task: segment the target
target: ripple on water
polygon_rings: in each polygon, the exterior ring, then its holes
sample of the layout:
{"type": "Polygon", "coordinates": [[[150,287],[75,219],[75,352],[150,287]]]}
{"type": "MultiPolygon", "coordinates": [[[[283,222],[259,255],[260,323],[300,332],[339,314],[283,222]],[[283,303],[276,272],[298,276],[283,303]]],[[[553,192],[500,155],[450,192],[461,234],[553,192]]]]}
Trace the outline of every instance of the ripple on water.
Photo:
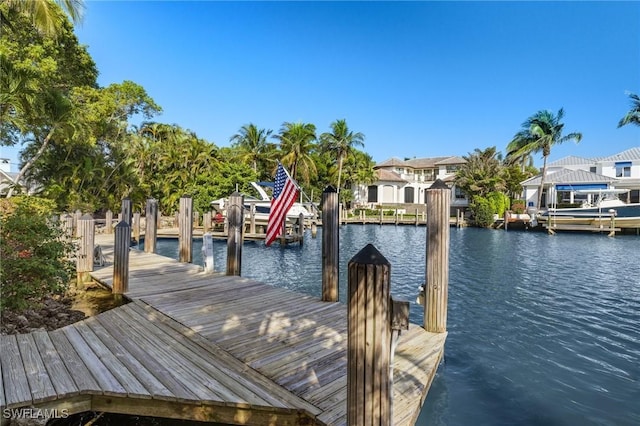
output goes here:
{"type": "MultiPolygon", "coordinates": [[[[640,425],[640,248],[640,239],[634,236],[610,238],[601,235],[561,234],[552,237],[541,233],[465,229],[451,229],[449,291],[448,336],[445,352],[445,361],[438,371],[419,421],[418,425],[640,425]]],[[[340,298],[344,301],[347,287],[346,272],[348,260],[368,243],[373,243],[391,263],[392,294],[396,297],[411,301],[411,321],[422,324],[422,308],[414,303],[418,286],[424,281],[426,228],[409,226],[348,225],[340,228],[340,298]]],[[[267,248],[258,243],[247,243],[243,249],[242,275],[316,296],[320,294],[321,272],[321,233],[319,229],[318,239],[307,238],[303,247],[267,248]]],[[[217,269],[223,269],[226,261],[226,244],[217,241],[214,246],[217,269]]],[[[199,245],[194,245],[195,263],[199,263],[199,245]]],[[[177,246],[173,241],[173,255],[177,258],[177,246]]]]}

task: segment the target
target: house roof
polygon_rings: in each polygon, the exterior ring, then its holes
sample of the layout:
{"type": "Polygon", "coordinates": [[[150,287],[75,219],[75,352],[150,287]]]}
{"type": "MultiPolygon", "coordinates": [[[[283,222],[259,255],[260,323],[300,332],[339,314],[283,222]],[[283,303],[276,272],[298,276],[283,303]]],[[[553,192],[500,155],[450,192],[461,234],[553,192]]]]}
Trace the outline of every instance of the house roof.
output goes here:
{"type": "Polygon", "coordinates": [[[568,156],[548,164],[549,167],[576,166],[574,165],[590,165],[594,163],[595,160],[576,156],[568,156]]]}
{"type": "Polygon", "coordinates": [[[418,158],[414,158],[406,160],[400,160],[396,156],[375,165],[373,169],[378,169],[384,167],[392,167],[399,166],[408,167],[416,169],[427,168],[433,168],[441,165],[458,164],[463,164],[467,162],[463,158],[456,156],[450,156],[446,157],[418,158]]]}
{"type": "Polygon", "coordinates": [[[594,165],[599,162],[625,161],[640,160],[640,147],[633,147],[631,148],[610,156],[587,158],[575,156],[568,156],[555,161],[548,164],[549,167],[576,166],[577,165],[594,165]]]}
{"type": "Polygon", "coordinates": [[[375,165],[374,169],[381,167],[400,166],[404,166],[406,162],[396,157],[392,157],[392,158],[386,160],[382,162],[375,165]]]}
{"type": "Polygon", "coordinates": [[[634,147],[629,149],[628,149],[617,154],[607,157],[602,158],[597,161],[625,161],[640,160],[640,147],[634,147]]]}
{"type": "Polygon", "coordinates": [[[379,169],[377,170],[376,171],[377,177],[379,181],[386,181],[403,182],[407,182],[407,181],[401,178],[400,175],[395,172],[388,170],[383,169],[379,169]]]}
{"type": "MultiPolygon", "coordinates": [[[[618,181],[618,179],[583,170],[577,170],[564,169],[547,175],[545,179],[545,183],[552,184],[576,184],[593,183],[614,182],[618,181]]],[[[541,179],[541,175],[538,175],[522,182],[522,186],[533,186],[540,185],[541,179]]]]}

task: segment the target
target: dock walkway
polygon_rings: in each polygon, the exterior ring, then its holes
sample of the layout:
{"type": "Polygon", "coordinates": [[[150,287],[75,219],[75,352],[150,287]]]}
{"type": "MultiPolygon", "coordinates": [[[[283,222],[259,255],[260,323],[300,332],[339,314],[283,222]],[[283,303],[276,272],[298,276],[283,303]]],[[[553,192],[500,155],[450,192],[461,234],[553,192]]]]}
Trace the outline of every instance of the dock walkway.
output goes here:
{"type": "MultiPolygon", "coordinates": [[[[132,302],[59,330],[0,337],[2,378],[0,405],[9,409],[28,407],[65,410],[68,414],[85,411],[98,411],[243,424],[265,424],[345,425],[347,392],[347,307],[340,303],[329,303],[242,277],[204,274],[198,266],[135,250],[130,251],[129,291],[125,294],[132,302]]],[[[394,360],[394,425],[414,424],[442,356],[446,333],[429,333],[413,323],[400,337],[394,360]]],[[[107,265],[91,273],[95,279],[110,287],[112,279],[113,235],[97,235],[96,239],[107,259],[107,265]]]]}

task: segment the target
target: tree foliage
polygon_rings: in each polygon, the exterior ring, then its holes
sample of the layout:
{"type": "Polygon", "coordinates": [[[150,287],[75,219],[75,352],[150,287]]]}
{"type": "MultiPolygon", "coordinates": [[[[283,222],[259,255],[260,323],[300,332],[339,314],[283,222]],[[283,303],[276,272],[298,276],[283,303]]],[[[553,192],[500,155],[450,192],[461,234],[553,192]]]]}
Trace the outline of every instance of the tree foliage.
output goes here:
{"type": "Polygon", "coordinates": [[[280,144],[279,148],[282,154],[281,162],[288,168],[293,178],[297,180],[300,175],[305,183],[309,183],[312,176],[314,176],[317,172],[315,164],[311,155],[316,148],[316,125],[309,123],[295,122],[284,122],[279,132],[275,137],[279,140],[280,144]]]}
{"type": "Polygon", "coordinates": [[[514,137],[507,147],[508,155],[516,158],[535,153],[542,152],[543,158],[543,165],[540,186],[538,192],[537,208],[541,208],[541,203],[547,168],[547,159],[551,152],[552,147],[568,141],[573,140],[577,143],[582,139],[582,133],[574,132],[563,135],[564,125],[562,121],[564,117],[564,111],[561,107],[557,114],[547,110],[542,110],[529,117],[522,125],[522,129],[516,133],[514,137]]]}
{"type": "Polygon", "coordinates": [[[364,134],[350,130],[345,119],[338,119],[330,124],[331,132],[325,132],[320,135],[321,149],[332,154],[334,157],[338,166],[338,176],[336,189],[340,192],[341,186],[341,179],[344,160],[352,154],[355,147],[364,146],[364,134]]]}
{"type": "Polygon", "coordinates": [[[74,273],[74,265],[68,260],[73,251],[73,246],[63,238],[62,229],[49,221],[53,202],[33,197],[15,197],[10,200],[3,200],[0,204],[0,279],[1,287],[0,310],[9,309],[20,310],[39,302],[47,296],[64,294],[74,273]]]}
{"type": "Polygon", "coordinates": [[[628,93],[629,97],[631,101],[631,108],[619,122],[617,127],[621,127],[630,124],[640,126],[640,96],[633,93],[628,93]]]}
{"type": "Polygon", "coordinates": [[[495,146],[481,150],[477,148],[471,153],[463,157],[466,162],[456,171],[455,183],[459,188],[467,194],[472,195],[486,196],[490,192],[497,191],[501,191],[505,189],[505,185],[502,173],[502,164],[500,155],[495,146]]]}

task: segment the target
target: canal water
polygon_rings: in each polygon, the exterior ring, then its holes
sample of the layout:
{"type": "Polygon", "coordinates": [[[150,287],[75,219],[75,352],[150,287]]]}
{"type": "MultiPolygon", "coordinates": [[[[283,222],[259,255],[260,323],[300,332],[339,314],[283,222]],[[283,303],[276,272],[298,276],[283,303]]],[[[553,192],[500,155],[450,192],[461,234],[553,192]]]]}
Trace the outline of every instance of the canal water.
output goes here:
{"type": "MultiPolygon", "coordinates": [[[[417,425],[640,425],[640,238],[633,236],[608,237],[601,235],[567,233],[550,236],[543,233],[462,228],[451,228],[448,333],[444,361],[439,368],[417,425]]],[[[422,325],[422,307],[415,303],[418,286],[424,281],[426,228],[410,226],[347,225],[340,228],[340,299],[345,300],[347,262],[370,242],[391,262],[392,295],[396,298],[411,301],[411,321],[422,325]]],[[[303,246],[267,247],[258,242],[246,242],[243,248],[242,275],[267,283],[319,297],[321,292],[321,233],[313,240],[308,232],[303,246]]],[[[222,271],[226,268],[226,241],[214,241],[215,270],[222,271]]],[[[158,240],[158,253],[177,258],[177,241],[158,240]]],[[[201,264],[201,241],[194,241],[194,263],[201,264]]]]}

